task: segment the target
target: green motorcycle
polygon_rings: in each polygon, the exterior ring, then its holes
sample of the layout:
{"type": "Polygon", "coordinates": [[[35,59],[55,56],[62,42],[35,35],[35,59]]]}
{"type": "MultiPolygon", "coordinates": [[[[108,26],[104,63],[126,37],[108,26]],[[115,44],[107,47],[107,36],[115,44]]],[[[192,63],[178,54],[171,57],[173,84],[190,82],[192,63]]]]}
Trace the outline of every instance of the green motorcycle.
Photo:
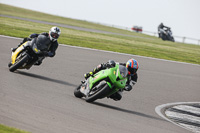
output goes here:
{"type": "Polygon", "coordinates": [[[109,98],[110,96],[121,89],[122,89],[126,86],[128,71],[126,67],[121,65],[118,63],[116,63],[113,67],[105,69],[100,71],[94,75],[89,77],[87,80],[83,81],[82,82],[74,91],[74,95],[78,98],[86,97],[85,98],[86,102],[92,102],[98,99],[101,99],[107,97],[109,98]]]}

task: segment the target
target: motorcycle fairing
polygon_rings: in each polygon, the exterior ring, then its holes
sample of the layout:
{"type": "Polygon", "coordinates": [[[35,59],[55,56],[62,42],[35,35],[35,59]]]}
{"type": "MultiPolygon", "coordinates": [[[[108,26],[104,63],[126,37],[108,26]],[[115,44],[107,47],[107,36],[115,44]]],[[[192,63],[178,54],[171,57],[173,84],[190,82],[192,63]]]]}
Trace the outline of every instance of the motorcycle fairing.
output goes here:
{"type": "Polygon", "coordinates": [[[126,84],[127,80],[127,78],[122,77],[122,76],[119,71],[119,64],[116,64],[116,66],[112,68],[107,69],[100,71],[93,76],[94,77],[90,76],[87,81],[87,86],[89,86],[85,88],[91,90],[93,88],[94,84],[105,79],[109,79],[110,81],[111,82],[107,81],[106,81],[109,86],[112,90],[109,94],[109,95],[114,93],[118,91],[120,89],[124,88],[126,84]],[[113,88],[113,86],[118,86],[118,88],[113,88]]]}
{"type": "Polygon", "coordinates": [[[25,43],[24,43],[13,52],[11,58],[11,63],[14,64],[18,55],[24,48],[27,43],[26,41],[25,43]]]}

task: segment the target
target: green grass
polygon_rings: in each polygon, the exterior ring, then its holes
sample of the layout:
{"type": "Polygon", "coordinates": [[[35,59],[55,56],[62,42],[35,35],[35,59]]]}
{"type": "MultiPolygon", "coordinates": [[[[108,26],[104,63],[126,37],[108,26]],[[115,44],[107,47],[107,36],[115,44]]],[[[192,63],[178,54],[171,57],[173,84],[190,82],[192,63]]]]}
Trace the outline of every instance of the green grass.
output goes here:
{"type": "MultiPolygon", "coordinates": [[[[21,8],[18,8],[11,6],[3,4],[0,4],[0,14],[8,15],[13,16],[38,20],[40,20],[44,21],[57,23],[64,24],[81,27],[87,28],[94,29],[102,30],[112,32],[121,33],[129,35],[135,35],[140,36],[139,34],[132,32],[124,30],[122,30],[115,28],[110,27],[97,24],[88,22],[87,21],[71,19],[72,18],[66,18],[43,13],[35,11],[25,9],[21,8]]],[[[151,36],[146,35],[146,36],[151,37],[151,36]]]]}
{"type": "Polygon", "coordinates": [[[30,133],[25,131],[24,131],[14,128],[10,127],[0,124],[0,133],[30,133]]]}
{"type": "MultiPolygon", "coordinates": [[[[145,38],[132,37],[116,35],[112,35],[96,33],[89,32],[76,30],[60,27],[62,32],[59,39],[59,43],[66,44],[74,46],[86,47],[98,49],[118,52],[131,54],[151,57],[164,59],[185,62],[196,64],[200,64],[200,46],[198,45],[175,43],[167,41],[163,41],[160,39],[155,37],[142,34],[134,33],[129,31],[117,29],[116,28],[108,27],[91,23],[85,21],[75,20],[67,18],[55,16],[23,9],[0,4],[0,14],[15,16],[40,20],[71,25],[82,27],[95,29],[112,32],[138,36],[145,38]]],[[[37,33],[46,32],[50,29],[51,25],[42,24],[26,21],[8,18],[4,17],[0,17],[0,34],[5,35],[19,37],[26,37],[32,33],[37,33]]]]}

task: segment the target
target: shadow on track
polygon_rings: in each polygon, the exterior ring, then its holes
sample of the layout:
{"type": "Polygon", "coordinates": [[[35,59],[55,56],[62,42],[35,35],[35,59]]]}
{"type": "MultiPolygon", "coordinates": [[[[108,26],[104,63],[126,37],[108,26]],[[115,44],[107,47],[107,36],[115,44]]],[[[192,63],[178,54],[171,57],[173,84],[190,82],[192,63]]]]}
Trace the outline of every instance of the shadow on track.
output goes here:
{"type": "Polygon", "coordinates": [[[93,102],[92,104],[100,106],[111,109],[123,112],[128,113],[135,115],[136,115],[148,118],[162,121],[166,121],[164,120],[163,119],[152,116],[142,113],[138,112],[125,109],[124,109],[117,107],[109,105],[108,105],[101,103],[97,102],[93,102]]]}
{"type": "Polygon", "coordinates": [[[47,77],[35,74],[25,72],[19,71],[17,71],[16,74],[21,74],[22,75],[31,77],[40,79],[53,82],[65,85],[75,87],[76,87],[78,86],[67,82],[55,79],[54,79],[47,77]]]}

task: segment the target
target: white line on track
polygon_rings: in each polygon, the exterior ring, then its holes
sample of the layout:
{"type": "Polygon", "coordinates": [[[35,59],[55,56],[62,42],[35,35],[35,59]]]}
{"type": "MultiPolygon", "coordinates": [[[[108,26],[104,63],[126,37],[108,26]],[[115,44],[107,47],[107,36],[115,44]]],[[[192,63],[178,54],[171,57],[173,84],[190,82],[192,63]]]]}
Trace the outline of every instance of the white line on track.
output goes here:
{"type": "MultiPolygon", "coordinates": [[[[101,50],[89,48],[83,47],[73,46],[65,44],[59,44],[59,45],[67,47],[77,48],[82,49],[96,51],[109,53],[116,54],[124,55],[129,56],[133,56],[143,58],[157,60],[169,62],[176,63],[185,64],[189,65],[200,66],[200,65],[196,64],[187,63],[183,62],[173,61],[169,60],[161,59],[150,57],[136,55],[123,53],[116,52],[110,51],[101,50]]],[[[2,37],[14,39],[23,39],[21,38],[13,37],[2,35],[0,35],[0,37],[2,37]]]]}
{"type": "Polygon", "coordinates": [[[186,108],[182,108],[183,111],[187,111],[188,107],[188,105],[193,104],[200,104],[200,102],[178,102],[176,103],[169,103],[157,106],[155,109],[155,112],[164,119],[178,126],[191,131],[196,133],[200,133],[199,128],[198,130],[196,126],[193,126],[182,123],[177,123],[170,119],[170,117],[173,118],[181,118],[195,123],[195,122],[199,123],[198,120],[199,122],[199,117],[195,117],[189,116],[188,118],[187,114],[185,115],[180,114],[182,113],[177,114],[179,113],[169,112],[171,111],[165,111],[171,108],[175,108],[176,106],[179,107],[181,105],[186,106],[186,108]]]}
{"type": "Polygon", "coordinates": [[[173,108],[181,110],[185,109],[189,111],[187,112],[194,113],[200,115],[200,108],[197,108],[185,105],[180,105],[173,108]]]}

